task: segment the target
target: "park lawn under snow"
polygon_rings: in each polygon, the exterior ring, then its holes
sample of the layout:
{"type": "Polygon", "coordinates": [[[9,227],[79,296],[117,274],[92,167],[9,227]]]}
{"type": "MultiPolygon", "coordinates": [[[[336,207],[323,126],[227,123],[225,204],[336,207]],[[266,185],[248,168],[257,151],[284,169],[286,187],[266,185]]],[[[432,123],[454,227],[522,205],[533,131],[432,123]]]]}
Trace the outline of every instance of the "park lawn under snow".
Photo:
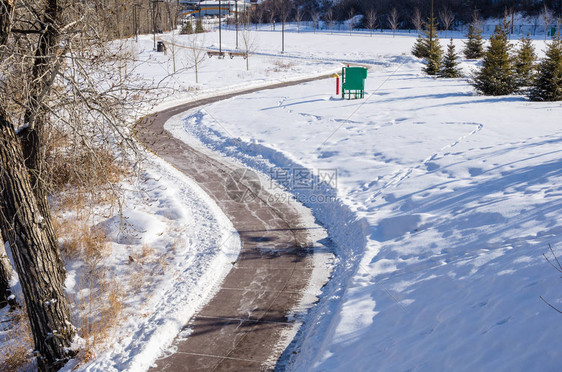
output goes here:
{"type": "MultiPolygon", "coordinates": [[[[519,97],[490,98],[474,96],[464,80],[438,81],[421,76],[419,62],[408,56],[415,35],[367,34],[292,32],[286,34],[286,53],[280,54],[281,33],[263,29],[255,34],[256,48],[247,71],[244,59],[206,59],[200,67],[199,84],[187,58],[187,49],[177,48],[175,75],[171,56],[152,51],[152,37],[142,36],[128,44],[142,79],[173,93],[156,108],[220,93],[337,71],[344,62],[371,64],[367,86],[368,100],[342,101],[332,95],[334,82],[329,80],[273,91],[265,91],[208,107],[169,123],[179,136],[193,142],[195,137],[267,174],[272,166],[338,169],[338,178],[336,202],[315,204],[303,189],[299,194],[330,232],[339,258],[332,281],[282,362],[295,370],[371,369],[444,368],[472,368],[468,358],[482,366],[527,367],[526,360],[547,369],[556,361],[555,312],[538,300],[538,294],[558,304],[557,276],[540,256],[549,242],[558,249],[560,192],[556,124],[560,116],[560,104],[532,104],[519,97]]],[[[163,162],[148,156],[140,188],[131,186],[124,212],[129,233],[124,235],[117,217],[96,217],[110,239],[112,252],[102,265],[127,278],[137,269],[150,274],[150,282],[140,284],[141,295],[130,296],[121,326],[110,336],[109,350],[81,368],[92,371],[145,370],[168,345],[189,317],[212,293],[208,288],[218,285],[240,245],[229,221],[196,185],[163,162]],[[145,246],[151,253],[138,262],[145,246]]],[[[67,286],[71,296],[80,295],[83,267],[70,262],[67,286]]],[[[199,36],[202,48],[219,49],[217,32],[199,36]]],[[[189,36],[165,34],[158,38],[189,46],[189,36]]],[[[234,50],[235,32],[223,31],[223,49],[234,50]]],[[[465,71],[474,63],[464,61],[465,71]]]]}
{"type": "MultiPolygon", "coordinates": [[[[531,103],[521,96],[491,97],[477,96],[464,79],[441,80],[423,76],[419,61],[406,55],[414,39],[362,36],[347,38],[340,44],[328,35],[306,35],[311,41],[292,53],[296,56],[313,55],[318,59],[344,55],[352,62],[371,63],[365,100],[345,101],[333,95],[334,80],[325,80],[287,88],[259,92],[213,104],[171,120],[166,126],[185,141],[204,145],[239,160],[264,173],[277,174],[276,167],[291,171],[304,167],[314,174],[326,169],[337,169],[337,189],[338,200],[322,203],[312,199],[310,191],[293,189],[294,193],[309,206],[335,242],[339,262],[321,300],[294,343],[282,363],[294,371],[313,370],[558,370],[561,353],[557,325],[561,316],[538,298],[542,296],[556,306],[562,307],[559,274],[541,257],[551,244],[556,253],[562,252],[562,136],[560,103],[531,103]]],[[[464,61],[463,67],[468,70],[474,62],[464,61]]]]}

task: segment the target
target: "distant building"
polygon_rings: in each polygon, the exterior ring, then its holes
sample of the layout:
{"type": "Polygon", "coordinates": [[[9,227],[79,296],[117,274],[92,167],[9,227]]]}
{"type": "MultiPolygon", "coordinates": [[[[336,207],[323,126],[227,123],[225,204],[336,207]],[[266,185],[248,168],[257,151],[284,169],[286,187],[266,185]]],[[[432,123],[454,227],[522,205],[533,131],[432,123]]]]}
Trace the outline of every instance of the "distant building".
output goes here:
{"type": "Polygon", "coordinates": [[[242,1],[227,0],[221,1],[214,0],[190,1],[180,0],[181,12],[183,16],[191,15],[195,17],[212,16],[218,16],[220,11],[220,15],[225,16],[235,14],[236,10],[239,12],[243,12],[246,8],[250,6],[251,1],[246,2],[242,1]]]}

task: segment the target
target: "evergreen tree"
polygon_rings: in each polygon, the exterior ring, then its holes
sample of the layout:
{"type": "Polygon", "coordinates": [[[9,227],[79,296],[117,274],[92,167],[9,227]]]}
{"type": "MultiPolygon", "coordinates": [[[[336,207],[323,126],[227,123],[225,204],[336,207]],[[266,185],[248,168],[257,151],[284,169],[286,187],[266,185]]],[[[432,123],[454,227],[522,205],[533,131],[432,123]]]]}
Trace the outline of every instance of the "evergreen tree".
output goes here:
{"type": "Polygon", "coordinates": [[[446,78],[457,78],[462,77],[462,73],[458,65],[458,56],[455,50],[455,48],[452,37],[450,41],[447,48],[447,52],[443,60],[443,65],[440,72],[440,76],[446,78]]]}
{"type": "Polygon", "coordinates": [[[479,93],[487,95],[505,95],[514,93],[517,89],[516,80],[511,59],[509,54],[511,46],[508,40],[508,35],[509,25],[505,20],[503,26],[496,26],[495,32],[490,39],[490,44],[485,53],[481,69],[474,75],[471,83],[479,93]]]}
{"type": "Polygon", "coordinates": [[[412,53],[415,57],[420,58],[424,58],[428,56],[427,48],[427,44],[425,38],[420,34],[419,34],[414,45],[412,49],[412,53]]]}
{"type": "Polygon", "coordinates": [[[180,34],[193,34],[193,26],[191,21],[187,21],[183,26],[180,32],[180,34]]]}
{"type": "Polygon", "coordinates": [[[482,31],[480,27],[480,23],[476,20],[469,25],[467,36],[467,41],[465,44],[465,49],[462,51],[467,59],[475,59],[482,58],[484,54],[484,41],[482,37],[482,31]]]}
{"type": "Polygon", "coordinates": [[[424,59],[425,66],[424,71],[426,74],[431,76],[438,75],[441,69],[443,51],[439,42],[437,34],[437,24],[435,18],[430,17],[424,26],[424,32],[426,43],[427,55],[424,59]]]}
{"type": "Polygon", "coordinates": [[[422,34],[419,35],[414,46],[412,50],[413,55],[419,58],[425,58],[429,57],[429,53],[433,46],[438,45],[438,40],[436,18],[428,18],[428,22],[424,22],[423,27],[422,34]]]}
{"type": "Polygon", "coordinates": [[[202,19],[199,17],[196,22],[195,34],[196,33],[204,33],[205,31],[203,27],[202,19]]]}
{"type": "Polygon", "coordinates": [[[433,46],[429,51],[429,55],[424,59],[425,64],[424,71],[427,75],[434,76],[439,74],[441,70],[442,60],[443,51],[438,41],[436,41],[433,46]]]}
{"type": "Polygon", "coordinates": [[[516,76],[517,85],[520,87],[531,85],[534,77],[536,66],[535,67],[536,56],[533,44],[529,36],[521,38],[520,44],[513,58],[513,62],[516,76]]]}
{"type": "Polygon", "coordinates": [[[562,41],[559,34],[548,44],[545,57],[539,65],[537,75],[529,94],[530,99],[534,101],[558,101],[562,100],[562,41]]]}

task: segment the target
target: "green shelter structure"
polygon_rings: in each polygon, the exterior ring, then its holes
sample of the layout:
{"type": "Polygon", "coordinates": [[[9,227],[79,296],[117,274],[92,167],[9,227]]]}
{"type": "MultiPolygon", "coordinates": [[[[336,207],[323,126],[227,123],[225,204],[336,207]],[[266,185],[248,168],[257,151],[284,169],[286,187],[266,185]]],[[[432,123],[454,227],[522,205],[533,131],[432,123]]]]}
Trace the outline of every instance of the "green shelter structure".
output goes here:
{"type": "Polygon", "coordinates": [[[363,67],[342,67],[342,99],[351,99],[364,98],[365,82],[367,75],[367,69],[363,67]]]}

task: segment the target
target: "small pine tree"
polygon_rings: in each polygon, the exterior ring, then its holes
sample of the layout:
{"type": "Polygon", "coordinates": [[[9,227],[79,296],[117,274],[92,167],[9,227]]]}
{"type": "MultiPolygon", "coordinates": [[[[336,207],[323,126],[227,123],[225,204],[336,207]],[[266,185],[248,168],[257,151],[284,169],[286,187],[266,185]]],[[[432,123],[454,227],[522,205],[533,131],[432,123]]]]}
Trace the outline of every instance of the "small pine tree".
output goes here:
{"type": "Polygon", "coordinates": [[[484,41],[482,37],[482,31],[480,27],[480,23],[476,20],[469,25],[467,36],[467,41],[465,44],[465,49],[462,51],[467,59],[478,59],[483,57],[484,53],[484,41]]]}
{"type": "Polygon", "coordinates": [[[426,40],[421,36],[423,35],[419,34],[414,45],[412,49],[412,53],[415,57],[420,58],[424,58],[428,56],[427,49],[426,40]]]}
{"type": "Polygon", "coordinates": [[[455,46],[453,43],[452,37],[450,41],[447,48],[447,52],[443,60],[443,65],[440,72],[440,76],[446,78],[457,78],[462,77],[462,73],[458,65],[459,64],[458,60],[458,56],[455,50],[455,46]]]}
{"type": "Polygon", "coordinates": [[[429,52],[436,43],[438,44],[437,26],[436,19],[428,18],[427,22],[424,22],[423,27],[422,34],[419,35],[414,46],[412,50],[413,55],[419,58],[429,58],[429,52]]]}
{"type": "Polygon", "coordinates": [[[425,23],[424,33],[426,41],[427,55],[424,59],[425,64],[424,71],[426,74],[431,76],[438,75],[441,69],[443,51],[438,39],[437,32],[437,24],[435,18],[428,18],[428,22],[425,23]]]}
{"type": "Polygon", "coordinates": [[[536,68],[535,63],[537,58],[535,52],[534,47],[529,36],[523,37],[520,41],[519,48],[517,49],[513,58],[513,62],[516,76],[516,80],[517,86],[522,87],[531,85],[534,78],[536,68]]]}
{"type": "Polygon", "coordinates": [[[427,75],[434,76],[439,74],[441,70],[442,60],[443,51],[438,41],[436,41],[429,51],[429,55],[424,59],[425,64],[424,71],[427,75]]]}
{"type": "Polygon", "coordinates": [[[534,101],[558,101],[562,100],[562,40],[558,34],[548,45],[544,58],[539,65],[537,74],[532,87],[529,93],[529,98],[534,101]]]}
{"type": "Polygon", "coordinates": [[[508,40],[508,36],[509,24],[505,20],[503,26],[496,26],[495,32],[490,39],[490,44],[485,53],[481,68],[473,77],[471,83],[479,93],[486,95],[506,95],[514,93],[517,90],[516,79],[513,69],[512,62],[509,54],[511,46],[508,40]]]}
{"type": "Polygon", "coordinates": [[[202,19],[200,18],[198,18],[196,22],[195,34],[196,33],[204,33],[205,31],[203,27],[202,19]]]}
{"type": "Polygon", "coordinates": [[[193,34],[193,26],[191,21],[187,21],[182,27],[180,31],[180,34],[193,34]]]}

